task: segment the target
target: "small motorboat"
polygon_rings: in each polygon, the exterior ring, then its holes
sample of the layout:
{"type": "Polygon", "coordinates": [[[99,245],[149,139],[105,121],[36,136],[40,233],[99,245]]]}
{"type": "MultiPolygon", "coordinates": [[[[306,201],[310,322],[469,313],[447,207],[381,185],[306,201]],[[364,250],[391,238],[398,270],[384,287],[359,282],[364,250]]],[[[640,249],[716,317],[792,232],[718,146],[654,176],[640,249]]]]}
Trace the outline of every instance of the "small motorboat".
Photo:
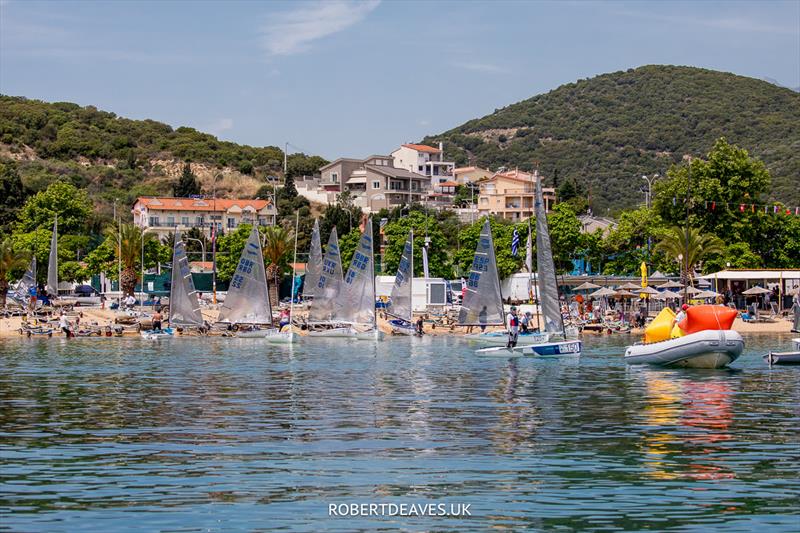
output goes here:
{"type": "Polygon", "coordinates": [[[157,340],[163,338],[168,338],[173,336],[174,332],[172,328],[169,327],[158,330],[145,330],[140,332],[141,337],[148,340],[157,340]]]}
{"type": "Polygon", "coordinates": [[[651,343],[638,343],[628,347],[625,353],[625,361],[629,364],[649,364],[653,365],[698,368],[722,368],[736,360],[741,354],[744,348],[744,341],[740,334],[733,330],[704,330],[680,337],[651,343]]]}
{"type": "MultiPolygon", "coordinates": [[[[506,345],[508,341],[508,332],[504,330],[502,331],[495,331],[472,334],[467,334],[462,337],[466,340],[493,344],[506,345]]],[[[528,345],[545,343],[549,341],[550,337],[550,333],[541,333],[535,332],[524,333],[520,332],[517,338],[517,345],[528,345]]]]}
{"type": "Polygon", "coordinates": [[[495,356],[499,357],[522,356],[547,357],[580,356],[582,351],[582,341],[578,340],[565,340],[567,341],[548,342],[511,348],[505,347],[493,347],[476,350],[476,354],[484,356],[495,356]]]}
{"type": "Polygon", "coordinates": [[[788,352],[771,352],[764,356],[764,358],[770,366],[775,365],[791,365],[800,364],[800,337],[792,340],[795,350],[788,352]]]}
{"type": "Polygon", "coordinates": [[[412,336],[417,334],[416,327],[412,323],[402,319],[393,319],[388,321],[391,328],[393,334],[404,335],[412,336]]]}

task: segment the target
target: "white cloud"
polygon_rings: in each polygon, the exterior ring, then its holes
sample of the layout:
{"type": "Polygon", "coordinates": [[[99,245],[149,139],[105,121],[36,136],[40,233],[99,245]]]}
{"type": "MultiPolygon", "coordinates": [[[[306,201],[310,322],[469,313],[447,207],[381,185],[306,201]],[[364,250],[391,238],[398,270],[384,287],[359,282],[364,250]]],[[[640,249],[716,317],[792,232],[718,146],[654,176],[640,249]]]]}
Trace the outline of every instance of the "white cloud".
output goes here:
{"type": "Polygon", "coordinates": [[[507,68],[494,64],[474,62],[453,62],[452,66],[459,68],[472,71],[486,73],[506,73],[510,71],[507,68]]]}
{"type": "Polygon", "coordinates": [[[281,13],[275,16],[261,28],[263,48],[270,57],[295,54],[308,50],[312,42],[330,35],[343,31],[362,20],[379,5],[380,0],[355,1],[351,0],[329,0],[303,5],[294,10],[281,13]]]}
{"type": "Polygon", "coordinates": [[[766,33],[773,34],[796,35],[800,34],[800,29],[796,24],[781,25],[762,22],[750,17],[698,17],[690,15],[667,15],[638,11],[623,10],[616,13],[624,16],[666,23],[672,25],[689,25],[741,32],[766,33]]]}

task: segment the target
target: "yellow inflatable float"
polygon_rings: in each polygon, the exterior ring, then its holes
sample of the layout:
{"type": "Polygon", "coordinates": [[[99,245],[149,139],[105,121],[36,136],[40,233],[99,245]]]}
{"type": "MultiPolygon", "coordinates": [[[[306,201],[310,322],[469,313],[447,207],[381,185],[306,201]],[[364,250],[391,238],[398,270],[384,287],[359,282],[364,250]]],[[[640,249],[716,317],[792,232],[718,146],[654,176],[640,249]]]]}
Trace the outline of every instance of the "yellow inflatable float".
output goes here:
{"type": "Polygon", "coordinates": [[[673,331],[673,325],[676,314],[669,307],[665,307],[648,326],[645,330],[645,342],[648,343],[663,341],[671,338],[671,334],[673,331]]]}

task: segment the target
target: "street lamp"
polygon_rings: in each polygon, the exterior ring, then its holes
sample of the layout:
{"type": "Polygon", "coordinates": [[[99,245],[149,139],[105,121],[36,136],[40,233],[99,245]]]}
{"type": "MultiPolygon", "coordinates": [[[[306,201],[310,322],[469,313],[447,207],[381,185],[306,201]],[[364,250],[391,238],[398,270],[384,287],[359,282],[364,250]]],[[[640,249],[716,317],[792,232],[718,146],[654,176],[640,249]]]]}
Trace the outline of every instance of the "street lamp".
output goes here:
{"type": "Polygon", "coordinates": [[[206,255],[204,243],[199,239],[191,238],[186,237],[185,240],[188,241],[194,241],[199,243],[201,247],[202,253],[202,260],[204,263],[206,259],[206,255]]]}
{"type": "Polygon", "coordinates": [[[651,177],[644,175],[643,174],[642,179],[646,181],[648,185],[648,188],[646,196],[646,207],[649,208],[651,207],[652,195],[652,183],[660,177],[658,172],[651,177]]]}

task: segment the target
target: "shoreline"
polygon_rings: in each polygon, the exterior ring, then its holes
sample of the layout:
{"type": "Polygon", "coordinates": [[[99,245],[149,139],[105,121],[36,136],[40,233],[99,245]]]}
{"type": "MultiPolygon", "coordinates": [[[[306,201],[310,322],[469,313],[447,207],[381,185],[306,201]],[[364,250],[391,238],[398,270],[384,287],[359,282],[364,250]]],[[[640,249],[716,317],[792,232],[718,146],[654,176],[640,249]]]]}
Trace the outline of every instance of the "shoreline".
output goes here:
{"type": "MultiPolygon", "coordinates": [[[[114,310],[90,307],[76,309],[68,315],[71,322],[74,322],[77,313],[82,313],[81,325],[103,328],[115,325],[115,319],[121,315],[114,310]]],[[[743,334],[762,334],[791,333],[792,321],[783,319],[772,322],[746,323],[737,317],[731,329],[743,334]]],[[[23,321],[23,316],[0,318],[0,338],[23,338],[19,331],[23,321]]],[[[466,334],[466,327],[442,325],[435,326],[427,321],[424,326],[425,335],[458,337],[466,334]]],[[[382,318],[378,318],[378,328],[385,333],[391,334],[391,330],[387,321],[382,318]]],[[[627,335],[633,338],[643,336],[644,332],[640,329],[635,329],[625,333],[615,332],[614,335],[627,335]]],[[[204,315],[211,323],[216,317],[217,311],[212,309],[202,309],[204,315]]],[[[56,324],[52,324],[53,332],[53,337],[63,337],[56,324]]],[[[607,336],[603,333],[583,333],[582,337],[607,336]]],[[[125,336],[137,335],[133,331],[125,333],[125,336]]],[[[503,328],[491,327],[487,331],[499,330],[503,328]]],[[[296,316],[302,316],[303,312],[297,312],[296,316]]],[[[303,337],[303,331],[296,331],[303,337]]]]}

